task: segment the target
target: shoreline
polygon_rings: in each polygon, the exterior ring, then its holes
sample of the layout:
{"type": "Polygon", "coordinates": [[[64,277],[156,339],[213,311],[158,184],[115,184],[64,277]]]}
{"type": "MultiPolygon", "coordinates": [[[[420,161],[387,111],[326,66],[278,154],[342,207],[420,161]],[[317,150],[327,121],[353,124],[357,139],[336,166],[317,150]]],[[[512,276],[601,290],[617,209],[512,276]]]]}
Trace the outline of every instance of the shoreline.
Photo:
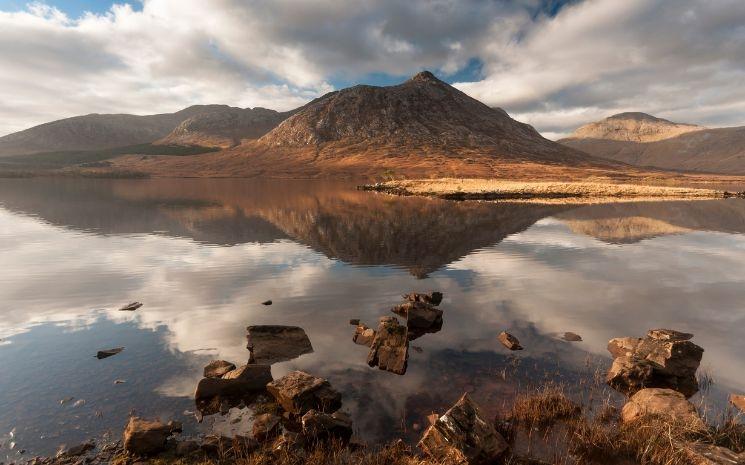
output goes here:
{"type": "Polygon", "coordinates": [[[601,180],[593,181],[518,181],[495,179],[472,179],[438,178],[389,181],[380,183],[359,185],[358,190],[386,193],[391,195],[432,197],[447,200],[463,201],[468,200],[546,203],[587,203],[666,200],[702,200],[732,198],[745,198],[745,192],[734,192],[712,189],[650,185],[634,183],[621,183],[601,180]]]}

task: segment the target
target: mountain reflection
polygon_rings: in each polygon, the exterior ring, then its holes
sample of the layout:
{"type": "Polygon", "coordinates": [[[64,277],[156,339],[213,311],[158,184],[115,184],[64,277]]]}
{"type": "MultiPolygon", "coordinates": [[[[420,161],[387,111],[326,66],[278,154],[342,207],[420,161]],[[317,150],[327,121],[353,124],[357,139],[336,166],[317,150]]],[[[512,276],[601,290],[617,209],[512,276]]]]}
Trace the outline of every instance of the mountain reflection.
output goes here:
{"type": "Polygon", "coordinates": [[[496,244],[509,235],[524,230],[540,219],[569,208],[560,206],[455,202],[418,198],[399,198],[357,191],[348,183],[240,180],[56,180],[5,181],[0,187],[0,200],[5,208],[39,217],[52,224],[104,234],[158,233],[189,238],[199,242],[224,246],[253,242],[264,243],[289,238],[331,258],[357,265],[392,265],[406,268],[414,276],[423,277],[475,250],[496,244]]]}

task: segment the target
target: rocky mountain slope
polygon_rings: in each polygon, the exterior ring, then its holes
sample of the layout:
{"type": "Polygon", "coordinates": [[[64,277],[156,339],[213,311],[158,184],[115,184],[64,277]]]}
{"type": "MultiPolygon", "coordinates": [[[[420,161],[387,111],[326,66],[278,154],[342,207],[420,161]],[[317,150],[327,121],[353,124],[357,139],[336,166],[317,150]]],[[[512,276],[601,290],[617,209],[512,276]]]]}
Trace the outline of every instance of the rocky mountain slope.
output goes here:
{"type": "Polygon", "coordinates": [[[245,139],[256,139],[264,135],[294,112],[280,112],[259,107],[242,109],[225,105],[220,105],[186,119],[165,137],[156,142],[160,144],[169,145],[194,145],[226,148],[238,145],[245,139]]]}
{"type": "Polygon", "coordinates": [[[623,124],[616,122],[605,124],[614,117],[581,127],[568,138],[558,141],[566,146],[583,151],[594,156],[645,167],[653,167],[665,169],[728,174],[745,174],[745,127],[721,128],[709,129],[699,126],[679,124],[645,115],[634,122],[627,118],[623,124]]]}
{"type": "Polygon", "coordinates": [[[651,142],[671,138],[689,132],[705,129],[704,127],[695,125],[676,123],[647,114],[638,112],[628,112],[614,115],[597,122],[590,123],[580,127],[568,139],[596,139],[641,142],[651,142]]]}
{"type": "Polygon", "coordinates": [[[63,119],[43,124],[21,131],[0,137],[0,156],[20,155],[45,152],[98,150],[152,142],[167,135],[181,122],[198,114],[212,111],[223,106],[217,105],[195,105],[174,113],[169,113],[143,116],[124,114],[91,114],[63,119]]]}
{"type": "Polygon", "coordinates": [[[491,108],[441,81],[429,72],[422,72],[399,85],[384,87],[361,85],[327,94],[305,105],[261,138],[215,154],[190,157],[151,157],[146,160],[134,157],[118,159],[116,168],[140,171],[156,176],[252,177],[257,176],[303,178],[318,177],[372,177],[405,175],[411,177],[449,176],[453,177],[534,176],[575,176],[566,170],[619,170],[622,165],[595,158],[544,138],[530,126],[513,120],[503,110],[491,108]]]}

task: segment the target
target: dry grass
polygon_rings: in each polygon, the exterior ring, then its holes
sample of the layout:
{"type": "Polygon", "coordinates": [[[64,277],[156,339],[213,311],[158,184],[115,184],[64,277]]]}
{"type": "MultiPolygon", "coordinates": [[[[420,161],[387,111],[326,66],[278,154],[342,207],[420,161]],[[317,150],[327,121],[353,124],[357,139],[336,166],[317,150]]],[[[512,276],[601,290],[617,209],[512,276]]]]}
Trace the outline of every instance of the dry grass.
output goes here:
{"type": "Polygon", "coordinates": [[[544,428],[554,424],[558,421],[576,418],[581,415],[581,409],[579,405],[572,401],[566,396],[562,387],[554,384],[549,384],[529,394],[519,394],[516,398],[509,419],[531,428],[544,428]]]}
{"type": "Polygon", "coordinates": [[[400,180],[365,186],[366,189],[401,195],[415,195],[436,197],[455,200],[468,200],[472,199],[495,200],[555,202],[572,202],[634,200],[684,199],[702,199],[721,198],[725,196],[724,191],[710,189],[637,184],[623,184],[602,180],[577,182],[549,181],[534,182],[491,179],[469,179],[442,178],[438,179],[400,180]]]}

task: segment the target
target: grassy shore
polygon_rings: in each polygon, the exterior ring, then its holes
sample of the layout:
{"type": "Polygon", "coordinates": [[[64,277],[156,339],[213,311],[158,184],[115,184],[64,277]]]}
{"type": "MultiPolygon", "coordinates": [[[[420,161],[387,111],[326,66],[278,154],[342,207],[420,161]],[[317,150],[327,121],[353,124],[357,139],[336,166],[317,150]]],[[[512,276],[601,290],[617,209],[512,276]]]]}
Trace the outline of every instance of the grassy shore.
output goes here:
{"type": "Polygon", "coordinates": [[[435,197],[451,200],[501,200],[550,203],[600,202],[636,200],[685,199],[707,199],[731,197],[742,197],[744,193],[733,193],[713,189],[635,184],[627,184],[599,181],[571,182],[557,181],[545,181],[537,182],[490,179],[469,179],[441,178],[430,179],[398,180],[360,186],[364,190],[378,191],[398,195],[411,195],[435,197]]]}

